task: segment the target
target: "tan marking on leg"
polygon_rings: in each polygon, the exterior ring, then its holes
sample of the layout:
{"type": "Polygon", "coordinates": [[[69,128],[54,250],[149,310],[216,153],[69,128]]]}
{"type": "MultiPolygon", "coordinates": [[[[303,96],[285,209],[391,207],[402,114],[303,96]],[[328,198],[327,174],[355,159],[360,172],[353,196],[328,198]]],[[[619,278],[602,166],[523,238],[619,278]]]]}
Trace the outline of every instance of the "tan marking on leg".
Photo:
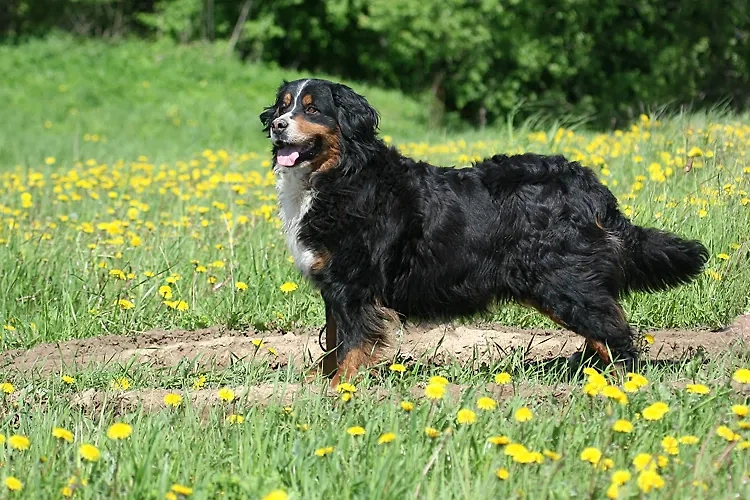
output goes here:
{"type": "Polygon", "coordinates": [[[612,360],[606,345],[602,342],[591,338],[586,338],[586,342],[589,348],[590,348],[597,353],[604,363],[611,364],[612,360]]]}

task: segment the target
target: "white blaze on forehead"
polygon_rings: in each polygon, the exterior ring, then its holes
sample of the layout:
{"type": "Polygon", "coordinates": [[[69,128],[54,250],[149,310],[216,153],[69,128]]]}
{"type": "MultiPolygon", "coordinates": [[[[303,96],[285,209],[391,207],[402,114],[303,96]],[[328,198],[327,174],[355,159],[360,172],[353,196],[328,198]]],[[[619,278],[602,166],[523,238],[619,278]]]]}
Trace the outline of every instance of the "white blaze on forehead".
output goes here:
{"type": "MultiPolygon", "coordinates": [[[[299,146],[294,146],[295,143],[300,143],[310,139],[297,130],[295,121],[290,118],[299,101],[305,87],[309,79],[301,82],[298,86],[293,99],[289,107],[287,112],[277,118],[287,120],[287,126],[284,131],[283,136],[285,141],[293,145],[281,148],[277,151],[276,164],[287,167],[293,167],[296,163],[300,155],[299,146]]],[[[277,134],[272,128],[271,133],[272,137],[276,137],[277,134]]]]}
{"type": "Polygon", "coordinates": [[[303,81],[299,86],[295,94],[291,104],[287,112],[280,116],[279,118],[289,118],[291,115],[299,100],[304,88],[309,81],[309,79],[303,81]]]}

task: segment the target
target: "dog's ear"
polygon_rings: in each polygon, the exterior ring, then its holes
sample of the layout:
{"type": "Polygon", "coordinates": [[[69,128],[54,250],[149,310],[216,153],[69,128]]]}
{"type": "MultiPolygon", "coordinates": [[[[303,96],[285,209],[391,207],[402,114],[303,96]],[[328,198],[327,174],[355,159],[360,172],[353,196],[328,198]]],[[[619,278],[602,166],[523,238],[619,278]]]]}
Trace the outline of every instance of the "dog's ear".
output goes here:
{"type": "Polygon", "coordinates": [[[377,111],[369,105],[368,101],[362,96],[356,93],[346,85],[340,84],[335,84],[332,90],[333,101],[337,108],[337,117],[342,134],[349,139],[354,139],[365,140],[374,138],[377,133],[379,118],[377,111]]]}
{"type": "Polygon", "coordinates": [[[290,83],[285,79],[283,79],[281,84],[277,90],[277,97],[275,103],[271,106],[264,108],[263,112],[258,116],[263,126],[263,131],[269,131],[270,125],[279,103],[279,96],[284,88],[290,83]]]}
{"type": "Polygon", "coordinates": [[[269,131],[270,123],[275,113],[276,106],[275,105],[264,108],[263,112],[258,116],[263,126],[263,131],[269,131]]]}

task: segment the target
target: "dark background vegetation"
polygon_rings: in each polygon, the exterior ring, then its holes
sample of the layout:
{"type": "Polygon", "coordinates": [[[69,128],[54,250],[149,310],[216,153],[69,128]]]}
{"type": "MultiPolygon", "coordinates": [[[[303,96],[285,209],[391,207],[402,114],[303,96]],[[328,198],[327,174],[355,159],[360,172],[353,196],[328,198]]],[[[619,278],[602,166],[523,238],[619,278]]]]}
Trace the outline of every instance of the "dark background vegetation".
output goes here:
{"type": "Polygon", "coordinates": [[[434,121],[456,116],[478,126],[512,115],[520,117],[538,114],[587,116],[604,126],[618,125],[643,111],[720,106],[741,110],[750,105],[750,15],[747,0],[320,0],[3,0],[0,10],[0,36],[5,43],[18,43],[61,30],[82,36],[120,40],[124,38],[171,39],[179,43],[214,42],[250,61],[263,61],[298,70],[315,71],[418,94],[429,93],[434,121]]]}

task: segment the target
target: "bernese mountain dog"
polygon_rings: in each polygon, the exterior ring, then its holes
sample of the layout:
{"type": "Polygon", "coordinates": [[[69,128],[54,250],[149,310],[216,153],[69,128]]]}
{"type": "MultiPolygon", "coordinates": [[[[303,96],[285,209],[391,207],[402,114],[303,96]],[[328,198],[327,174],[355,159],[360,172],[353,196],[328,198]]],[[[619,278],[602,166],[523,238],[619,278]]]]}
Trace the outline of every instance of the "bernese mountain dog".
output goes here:
{"type": "Polygon", "coordinates": [[[617,200],[590,169],[562,157],[530,154],[492,156],[467,168],[444,168],[408,158],[378,138],[379,115],[366,99],[345,85],[315,78],[282,83],[274,102],[259,117],[271,141],[281,218],[287,244],[297,267],[320,291],[325,304],[328,353],[322,369],[337,382],[378,361],[378,350],[388,343],[389,323],[407,318],[448,319],[484,311],[495,302],[511,300],[534,308],[587,340],[584,348],[604,361],[633,363],[637,355],[631,330],[618,300],[627,292],[663,290],[689,281],[699,274],[709,255],[701,242],[683,239],[669,232],[633,225],[618,209],[617,200]]]}

